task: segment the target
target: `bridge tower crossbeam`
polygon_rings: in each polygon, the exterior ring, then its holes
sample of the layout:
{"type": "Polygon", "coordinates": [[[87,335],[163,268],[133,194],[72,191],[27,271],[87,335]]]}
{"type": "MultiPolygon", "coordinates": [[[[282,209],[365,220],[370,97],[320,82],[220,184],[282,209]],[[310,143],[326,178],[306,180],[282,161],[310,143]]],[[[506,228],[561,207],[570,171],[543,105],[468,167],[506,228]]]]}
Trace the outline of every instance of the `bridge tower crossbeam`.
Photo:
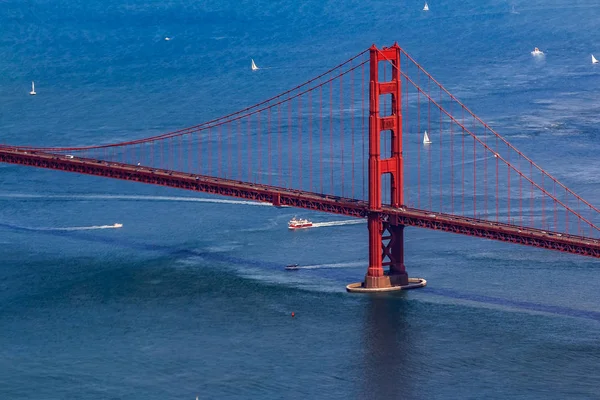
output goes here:
{"type": "Polygon", "coordinates": [[[401,78],[400,67],[401,48],[396,43],[388,48],[378,49],[373,45],[370,49],[369,125],[369,156],[368,160],[369,178],[368,220],[369,240],[369,266],[363,283],[347,285],[348,290],[357,292],[384,291],[425,286],[426,282],[422,279],[409,279],[404,263],[404,227],[397,218],[390,217],[382,213],[383,193],[382,177],[389,175],[390,189],[389,198],[391,207],[399,208],[404,205],[403,180],[401,78]],[[391,64],[392,72],[391,81],[379,81],[379,68],[381,62],[391,64]],[[382,154],[381,143],[382,135],[389,131],[390,145],[389,154],[382,154]],[[391,95],[391,109],[381,109],[381,96],[391,95]],[[383,267],[389,267],[386,272],[383,267]]]}
{"type": "Polygon", "coordinates": [[[408,284],[408,276],[405,270],[404,261],[403,235],[404,227],[391,221],[384,221],[381,213],[382,207],[382,177],[386,174],[390,174],[390,199],[392,207],[399,207],[403,205],[402,123],[400,65],[400,47],[395,44],[388,48],[378,49],[373,45],[370,49],[369,125],[369,156],[368,160],[369,174],[369,213],[368,218],[369,240],[369,264],[364,284],[364,288],[383,288],[408,284]],[[381,62],[392,64],[392,80],[385,82],[379,80],[379,68],[381,62]],[[390,133],[391,154],[382,154],[381,143],[382,134],[387,131],[390,133]],[[391,95],[390,110],[381,109],[381,98],[385,95],[391,95]],[[389,266],[389,271],[384,271],[383,266],[389,266]]]}

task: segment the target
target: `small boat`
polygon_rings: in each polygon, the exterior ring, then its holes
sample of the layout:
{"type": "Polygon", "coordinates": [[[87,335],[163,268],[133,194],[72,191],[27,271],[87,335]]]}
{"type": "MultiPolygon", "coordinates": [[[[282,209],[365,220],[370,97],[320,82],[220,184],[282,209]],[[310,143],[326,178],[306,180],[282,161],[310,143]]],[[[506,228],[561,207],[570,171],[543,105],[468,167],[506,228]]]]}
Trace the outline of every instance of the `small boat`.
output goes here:
{"type": "Polygon", "coordinates": [[[165,37],[164,39],[165,41],[169,41],[172,39],[169,37],[165,37]]]}
{"type": "Polygon", "coordinates": [[[251,67],[252,71],[255,71],[259,69],[256,65],[253,59],[251,59],[251,67]]]}
{"type": "Polygon", "coordinates": [[[297,270],[299,269],[299,265],[297,264],[290,264],[285,267],[285,270],[297,270]]]}
{"type": "Polygon", "coordinates": [[[535,47],[533,51],[530,53],[534,56],[541,56],[545,54],[540,50],[538,49],[540,48],[535,47]]]}
{"type": "Polygon", "coordinates": [[[307,219],[296,219],[296,217],[293,217],[288,223],[288,228],[293,230],[296,229],[300,229],[309,228],[313,226],[313,223],[307,219]]]}
{"type": "Polygon", "coordinates": [[[124,225],[120,223],[116,223],[112,226],[115,228],[122,228],[123,226],[124,225]]]}
{"type": "Polygon", "coordinates": [[[427,2],[426,2],[423,8],[423,11],[429,11],[429,7],[427,2]]]}
{"type": "Polygon", "coordinates": [[[425,131],[423,139],[423,144],[430,144],[432,143],[428,135],[427,131],[425,131]]]}
{"type": "Polygon", "coordinates": [[[593,65],[594,64],[598,63],[598,60],[594,57],[593,53],[591,56],[592,60],[593,65]]]}
{"type": "Polygon", "coordinates": [[[32,80],[32,89],[30,93],[28,94],[32,95],[36,95],[34,83],[32,80]]]}

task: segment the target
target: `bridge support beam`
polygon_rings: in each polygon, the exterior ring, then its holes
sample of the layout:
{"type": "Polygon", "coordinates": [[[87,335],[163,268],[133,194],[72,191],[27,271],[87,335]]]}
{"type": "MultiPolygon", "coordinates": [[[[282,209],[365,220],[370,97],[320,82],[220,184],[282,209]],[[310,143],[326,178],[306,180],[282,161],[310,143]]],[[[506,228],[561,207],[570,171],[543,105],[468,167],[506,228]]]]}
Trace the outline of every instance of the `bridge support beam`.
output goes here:
{"type": "Polygon", "coordinates": [[[394,225],[388,222],[383,222],[380,214],[373,213],[368,216],[369,236],[369,267],[365,279],[363,287],[368,288],[388,288],[394,286],[403,286],[408,285],[409,281],[408,275],[405,270],[404,261],[404,225],[394,225]],[[389,266],[387,273],[382,267],[389,266]]]}
{"type": "Polygon", "coordinates": [[[369,240],[369,265],[364,282],[348,285],[347,290],[353,292],[384,291],[404,289],[425,286],[425,279],[409,279],[404,267],[404,226],[397,221],[384,220],[382,213],[383,194],[382,189],[382,177],[387,174],[390,181],[389,199],[392,207],[402,207],[404,203],[403,188],[402,121],[401,97],[400,52],[399,44],[395,44],[391,47],[379,49],[373,45],[370,50],[370,85],[369,108],[369,211],[368,218],[369,240]],[[379,73],[380,63],[384,63],[383,67],[392,68],[391,81],[379,82],[379,73]],[[391,147],[389,154],[381,154],[382,132],[389,132],[391,147]],[[382,95],[391,95],[391,109],[380,111],[380,99],[382,95]],[[384,266],[388,266],[388,271],[384,271],[384,266]]]}

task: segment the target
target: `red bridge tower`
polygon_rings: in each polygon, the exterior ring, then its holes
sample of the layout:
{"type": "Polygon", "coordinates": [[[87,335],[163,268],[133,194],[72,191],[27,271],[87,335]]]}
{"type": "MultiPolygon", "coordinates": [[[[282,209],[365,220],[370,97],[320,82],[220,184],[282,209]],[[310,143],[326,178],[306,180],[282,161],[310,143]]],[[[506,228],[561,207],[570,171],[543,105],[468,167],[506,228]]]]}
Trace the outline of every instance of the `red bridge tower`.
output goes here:
{"type": "Polygon", "coordinates": [[[369,264],[364,283],[352,284],[347,286],[348,291],[362,292],[407,289],[425,286],[425,279],[409,279],[404,263],[404,226],[392,217],[385,218],[382,212],[382,177],[386,174],[390,174],[390,206],[398,208],[404,205],[403,187],[402,124],[400,57],[400,48],[396,42],[392,47],[379,49],[373,45],[370,50],[369,147],[369,213],[368,218],[369,240],[369,264]],[[392,76],[390,81],[379,82],[379,67],[381,62],[392,64],[392,76]],[[390,132],[391,154],[381,154],[382,132],[390,132]],[[391,110],[380,110],[381,95],[391,95],[391,110]],[[390,270],[384,271],[383,266],[388,266],[390,270]]]}

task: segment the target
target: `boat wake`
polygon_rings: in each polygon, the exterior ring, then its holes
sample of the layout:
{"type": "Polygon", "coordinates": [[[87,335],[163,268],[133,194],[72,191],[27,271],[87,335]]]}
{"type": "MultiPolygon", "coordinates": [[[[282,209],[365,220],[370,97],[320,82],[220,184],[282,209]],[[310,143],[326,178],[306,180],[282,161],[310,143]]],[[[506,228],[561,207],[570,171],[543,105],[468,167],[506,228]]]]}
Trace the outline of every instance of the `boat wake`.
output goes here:
{"type": "Polygon", "coordinates": [[[366,220],[358,219],[354,219],[356,220],[333,221],[327,222],[314,223],[312,224],[312,228],[324,227],[339,226],[349,225],[362,224],[366,223],[366,220]]]}
{"type": "Polygon", "coordinates": [[[123,224],[117,223],[111,225],[88,226],[76,227],[56,227],[28,228],[32,230],[45,231],[83,231],[88,230],[111,229],[118,229],[123,227],[123,224]]]}
{"type": "Polygon", "coordinates": [[[338,263],[324,264],[308,265],[302,266],[304,265],[299,265],[294,269],[323,269],[346,268],[364,267],[366,262],[349,262],[347,263],[338,263]]]}
{"type": "Polygon", "coordinates": [[[136,201],[164,201],[187,202],[199,202],[208,203],[231,204],[272,207],[272,204],[251,201],[237,200],[213,199],[209,198],[191,197],[159,196],[129,195],[51,195],[17,194],[0,194],[0,198],[6,198],[45,199],[70,200],[113,200],[136,201]]]}

